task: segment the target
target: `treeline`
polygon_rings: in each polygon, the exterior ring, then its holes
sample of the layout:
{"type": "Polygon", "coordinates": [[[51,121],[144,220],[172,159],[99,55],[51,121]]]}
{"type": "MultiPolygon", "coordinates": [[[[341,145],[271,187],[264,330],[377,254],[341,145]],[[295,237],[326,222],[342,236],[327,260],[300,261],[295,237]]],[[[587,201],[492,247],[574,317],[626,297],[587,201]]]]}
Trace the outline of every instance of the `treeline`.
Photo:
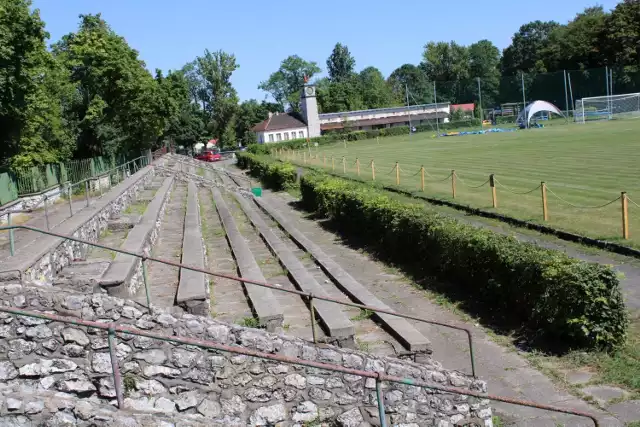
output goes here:
{"type": "Polygon", "coordinates": [[[282,110],[278,105],[253,101],[239,105],[238,95],[230,82],[231,75],[238,67],[234,55],[221,51],[205,52],[180,70],[164,74],[158,69],[153,76],[145,67],[137,52],[98,15],[81,15],[77,30],[64,36],[47,50],[48,34],[37,10],[31,11],[31,0],[0,0],[0,167],[16,168],[64,161],[73,158],[121,155],[138,156],[142,150],[158,146],[162,141],[169,140],[177,145],[189,145],[215,138],[224,146],[233,146],[239,141],[251,142],[249,129],[271,111],[282,110]]]}
{"type": "MultiPolygon", "coordinates": [[[[582,70],[576,78],[583,86],[592,85],[591,90],[583,87],[584,96],[603,95],[605,86],[604,70],[596,77],[590,69],[608,66],[615,67],[615,86],[622,91],[640,91],[640,0],[623,0],[610,13],[599,6],[586,8],[567,24],[537,21],[524,24],[513,36],[511,45],[502,52],[489,40],[481,40],[466,47],[455,42],[430,42],[426,43],[420,64],[404,64],[393,71],[386,80],[378,69],[369,66],[359,73],[355,73],[355,60],[345,45],[337,44],[327,61],[327,77],[316,79],[319,105],[322,112],[334,112],[401,105],[405,104],[408,92],[410,104],[428,103],[434,101],[434,81],[439,102],[461,103],[479,101],[481,92],[484,106],[492,106],[498,103],[522,100],[521,81],[523,76],[527,93],[534,85],[550,88],[542,96],[561,96],[564,102],[563,70],[582,70]],[[558,76],[544,80],[543,73],[561,72],[558,76]]],[[[290,56],[283,61],[279,69],[258,87],[268,92],[284,108],[298,109],[299,90],[305,75],[312,76],[321,73],[320,67],[297,56],[290,56]]]]}

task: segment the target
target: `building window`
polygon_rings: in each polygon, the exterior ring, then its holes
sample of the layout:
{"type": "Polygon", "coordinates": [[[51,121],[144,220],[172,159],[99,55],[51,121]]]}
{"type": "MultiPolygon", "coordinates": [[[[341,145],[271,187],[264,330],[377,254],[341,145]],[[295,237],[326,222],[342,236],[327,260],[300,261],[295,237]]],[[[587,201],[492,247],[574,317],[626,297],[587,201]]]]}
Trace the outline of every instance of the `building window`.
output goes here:
{"type": "Polygon", "coordinates": [[[291,133],[291,139],[296,139],[296,133],[297,132],[293,131],[291,133]]]}
{"type": "Polygon", "coordinates": [[[287,140],[289,140],[289,134],[288,132],[284,132],[284,138],[285,142],[287,140]]]}
{"type": "Polygon", "coordinates": [[[299,131],[299,138],[304,138],[304,133],[303,131],[299,131]]]}
{"type": "Polygon", "coordinates": [[[277,133],[276,136],[276,141],[282,141],[282,137],[281,133],[277,133]]]}
{"type": "Polygon", "coordinates": [[[268,137],[269,142],[274,142],[274,136],[273,134],[269,134],[268,137]]]}

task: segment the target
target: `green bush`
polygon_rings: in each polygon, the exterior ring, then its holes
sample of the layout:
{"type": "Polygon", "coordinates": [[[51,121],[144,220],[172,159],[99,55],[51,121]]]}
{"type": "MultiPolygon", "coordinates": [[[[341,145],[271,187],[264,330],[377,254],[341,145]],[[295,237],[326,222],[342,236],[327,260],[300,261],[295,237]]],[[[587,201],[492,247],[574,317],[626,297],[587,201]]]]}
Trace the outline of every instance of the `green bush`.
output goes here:
{"type": "Polygon", "coordinates": [[[390,198],[384,190],[318,173],[310,173],[301,179],[302,205],[331,219],[341,232],[352,235],[397,263],[408,265],[421,276],[435,276],[445,283],[445,290],[468,304],[483,308],[498,326],[514,329],[521,333],[532,343],[556,350],[579,349],[612,349],[624,343],[628,321],[617,277],[611,267],[580,261],[560,252],[521,242],[514,238],[464,224],[452,218],[441,215],[421,204],[409,204],[390,198]]]}
{"type": "Polygon", "coordinates": [[[251,153],[237,153],[237,165],[242,169],[249,169],[249,174],[257,178],[268,188],[278,191],[293,187],[296,183],[296,169],[292,164],[274,161],[268,158],[255,155],[251,153]]]}

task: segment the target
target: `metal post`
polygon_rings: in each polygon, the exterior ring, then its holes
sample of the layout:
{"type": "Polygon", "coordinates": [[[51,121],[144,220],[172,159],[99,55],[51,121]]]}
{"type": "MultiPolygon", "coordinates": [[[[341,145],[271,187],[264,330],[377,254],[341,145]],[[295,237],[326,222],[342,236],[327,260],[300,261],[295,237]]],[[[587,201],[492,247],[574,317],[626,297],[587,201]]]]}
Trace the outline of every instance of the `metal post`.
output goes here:
{"type": "MultiPolygon", "coordinates": [[[[13,256],[15,255],[15,248],[14,233],[14,229],[10,229],[9,231],[10,245],[10,255],[13,256]]],[[[12,216],[12,212],[8,212],[8,226],[12,226],[12,220],[11,222],[12,216]]]]}
{"type": "Polygon", "coordinates": [[[150,299],[150,293],[148,285],[148,277],[146,263],[146,257],[148,257],[149,253],[147,249],[145,249],[144,252],[144,257],[142,257],[141,261],[143,277],[143,281],[144,283],[147,303],[147,307],[150,311],[151,308],[150,305],[151,304],[150,299]]]}
{"type": "Polygon", "coordinates": [[[436,83],[435,80],[433,84],[434,88],[434,100],[436,112],[436,119],[437,135],[439,138],[439,126],[438,109],[437,96],[436,87],[436,83]]]}
{"type": "Polygon", "coordinates": [[[565,99],[566,112],[567,116],[567,120],[568,120],[569,106],[568,102],[569,102],[568,94],[567,81],[567,74],[566,70],[563,70],[564,81],[565,99]]]}
{"type": "Polygon", "coordinates": [[[114,386],[116,393],[117,403],[119,409],[124,409],[121,375],[120,376],[119,364],[116,352],[116,343],[115,330],[112,326],[108,330],[108,340],[109,350],[112,367],[114,386]]]}
{"type": "Polygon", "coordinates": [[[477,78],[478,85],[479,101],[480,121],[480,127],[482,130],[483,126],[482,123],[484,118],[482,106],[481,84],[481,82],[480,77],[477,78]]]}
{"type": "Polygon", "coordinates": [[[73,216],[72,199],[72,190],[73,186],[74,185],[70,184],[68,186],[68,198],[69,204],[70,216],[73,216]]]}
{"type": "Polygon", "coordinates": [[[380,419],[380,427],[386,427],[386,420],[384,402],[384,397],[382,392],[381,385],[380,373],[378,373],[378,377],[376,379],[376,394],[378,406],[378,411],[380,419]]]}
{"type": "Polygon", "coordinates": [[[315,312],[314,303],[314,299],[313,294],[309,294],[309,302],[311,317],[311,323],[313,342],[317,344],[316,325],[315,312]]]}
{"type": "Polygon", "coordinates": [[[607,108],[609,115],[608,119],[611,119],[610,103],[609,94],[609,75],[608,66],[605,66],[605,86],[607,101],[607,108]]]}
{"type": "MultiPolygon", "coordinates": [[[[523,110],[527,111],[526,110],[526,102],[525,89],[524,76],[524,72],[521,72],[522,93],[523,99],[523,110]]],[[[526,115],[526,111],[525,113],[525,117],[524,117],[526,125],[526,128],[528,128],[528,123],[529,125],[526,115]]]]}
{"type": "Polygon", "coordinates": [[[85,180],[85,191],[86,205],[88,208],[89,204],[89,184],[87,180],[85,180]]]}
{"type": "Polygon", "coordinates": [[[407,110],[409,121],[409,135],[410,137],[412,133],[411,122],[411,114],[409,100],[408,86],[406,83],[405,86],[406,94],[407,110]]]}
{"type": "Polygon", "coordinates": [[[46,229],[49,230],[50,230],[49,220],[48,215],[48,207],[47,203],[48,199],[48,197],[45,193],[43,201],[44,207],[45,219],[46,229]]]}

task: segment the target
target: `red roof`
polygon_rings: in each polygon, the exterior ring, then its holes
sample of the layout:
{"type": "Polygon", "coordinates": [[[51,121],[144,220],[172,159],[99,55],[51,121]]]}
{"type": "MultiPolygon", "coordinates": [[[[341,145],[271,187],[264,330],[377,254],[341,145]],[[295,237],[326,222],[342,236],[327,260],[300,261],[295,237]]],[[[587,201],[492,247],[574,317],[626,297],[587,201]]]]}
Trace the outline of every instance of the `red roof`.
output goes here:
{"type": "Polygon", "coordinates": [[[217,139],[212,139],[208,141],[207,144],[208,146],[208,144],[217,145],[217,139]]]}
{"type": "Polygon", "coordinates": [[[467,103],[465,104],[454,104],[450,106],[451,111],[457,110],[470,111],[474,111],[475,105],[472,103],[467,103]]]}
{"type": "Polygon", "coordinates": [[[300,118],[297,114],[289,113],[275,113],[265,120],[252,128],[252,132],[274,131],[278,130],[296,128],[303,128],[307,126],[300,118]]]}

